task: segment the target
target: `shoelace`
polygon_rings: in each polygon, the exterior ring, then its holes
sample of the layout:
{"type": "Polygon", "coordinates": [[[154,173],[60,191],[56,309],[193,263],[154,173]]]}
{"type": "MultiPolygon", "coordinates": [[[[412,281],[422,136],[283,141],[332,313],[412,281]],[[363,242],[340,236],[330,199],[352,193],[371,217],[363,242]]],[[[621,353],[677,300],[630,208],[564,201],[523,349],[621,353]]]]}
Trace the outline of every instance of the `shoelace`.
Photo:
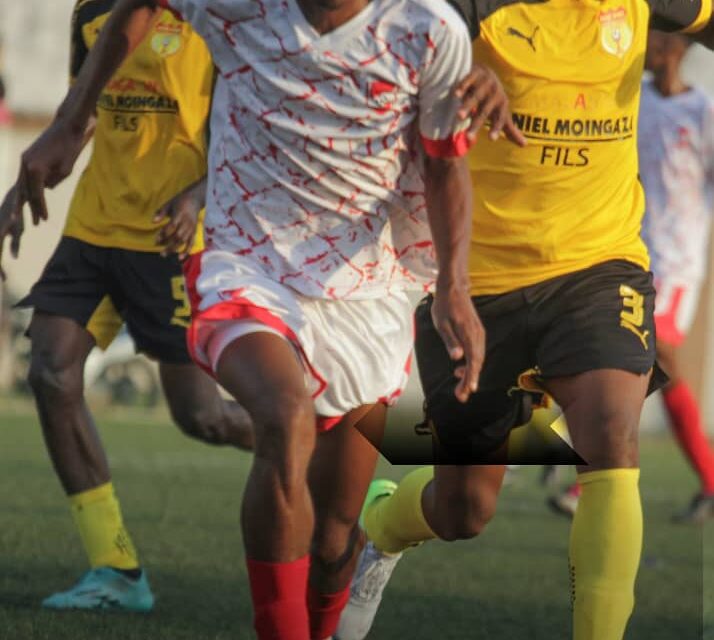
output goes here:
{"type": "Polygon", "coordinates": [[[385,557],[371,546],[366,550],[365,559],[365,563],[369,563],[357,582],[359,587],[354,594],[355,596],[365,600],[371,600],[380,594],[393,569],[396,559],[385,557]]]}

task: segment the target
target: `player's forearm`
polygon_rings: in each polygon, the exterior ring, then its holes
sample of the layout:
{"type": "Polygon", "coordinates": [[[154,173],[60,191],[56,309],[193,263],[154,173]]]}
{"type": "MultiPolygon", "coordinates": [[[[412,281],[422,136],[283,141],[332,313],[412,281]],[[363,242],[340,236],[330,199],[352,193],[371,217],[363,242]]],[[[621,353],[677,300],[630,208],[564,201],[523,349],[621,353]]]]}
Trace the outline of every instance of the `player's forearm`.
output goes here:
{"type": "Polygon", "coordinates": [[[77,78],[58,111],[56,118],[83,132],[95,110],[97,101],[103,88],[114,74],[125,59],[138,45],[149,31],[158,12],[156,0],[119,0],[102,30],[97,42],[87,57],[77,78]]]}
{"type": "Polygon", "coordinates": [[[429,221],[434,241],[439,269],[437,287],[448,288],[468,288],[468,260],[472,227],[472,194],[469,169],[466,160],[462,158],[441,159],[427,158],[425,165],[426,196],[429,221]]]}

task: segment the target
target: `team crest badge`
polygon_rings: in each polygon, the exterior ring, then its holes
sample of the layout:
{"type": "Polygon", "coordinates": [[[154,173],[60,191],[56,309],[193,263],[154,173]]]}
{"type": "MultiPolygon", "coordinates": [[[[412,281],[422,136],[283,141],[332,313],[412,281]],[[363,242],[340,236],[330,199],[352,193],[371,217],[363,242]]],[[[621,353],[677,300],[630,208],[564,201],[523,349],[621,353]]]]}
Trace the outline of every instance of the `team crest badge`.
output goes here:
{"type": "Polygon", "coordinates": [[[627,10],[623,7],[600,12],[599,15],[601,38],[601,43],[605,51],[620,58],[622,58],[632,45],[633,39],[633,34],[632,29],[627,21],[627,10]]]}
{"type": "Polygon", "coordinates": [[[151,40],[151,45],[154,52],[163,57],[168,57],[174,55],[181,49],[182,43],[182,31],[181,26],[164,23],[159,23],[151,40]]]}

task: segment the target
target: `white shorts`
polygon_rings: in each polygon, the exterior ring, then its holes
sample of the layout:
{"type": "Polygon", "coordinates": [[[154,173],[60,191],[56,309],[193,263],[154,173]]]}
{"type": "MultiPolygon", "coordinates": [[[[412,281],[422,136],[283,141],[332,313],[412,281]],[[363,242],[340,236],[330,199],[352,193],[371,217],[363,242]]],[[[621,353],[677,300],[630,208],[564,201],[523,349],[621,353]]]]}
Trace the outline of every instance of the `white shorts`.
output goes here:
{"type": "Polygon", "coordinates": [[[687,284],[655,279],[656,295],[654,318],[655,322],[657,339],[665,343],[675,346],[680,346],[684,341],[695,318],[698,306],[700,293],[700,283],[687,284]]]}
{"type": "Polygon", "coordinates": [[[320,428],[327,429],[337,424],[346,413],[361,406],[378,403],[393,404],[402,393],[409,375],[414,338],[412,306],[405,292],[387,293],[381,298],[364,300],[334,300],[309,298],[269,278],[250,261],[228,252],[208,251],[191,257],[185,264],[186,282],[193,310],[193,319],[188,334],[188,347],[195,361],[213,376],[222,351],[234,340],[253,332],[272,332],[289,341],[295,348],[304,366],[307,387],[313,398],[320,428]]]}

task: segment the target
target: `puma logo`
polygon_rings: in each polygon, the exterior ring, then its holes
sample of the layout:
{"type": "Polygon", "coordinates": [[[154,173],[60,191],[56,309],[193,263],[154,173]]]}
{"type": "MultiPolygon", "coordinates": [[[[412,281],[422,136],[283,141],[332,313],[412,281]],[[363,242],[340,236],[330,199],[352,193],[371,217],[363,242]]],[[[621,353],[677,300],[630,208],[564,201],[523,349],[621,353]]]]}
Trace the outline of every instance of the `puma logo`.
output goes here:
{"type": "Polygon", "coordinates": [[[643,331],[627,320],[621,319],[620,326],[630,331],[639,338],[643,345],[646,351],[649,347],[647,340],[650,333],[649,329],[643,331]]]}
{"type": "Polygon", "coordinates": [[[526,41],[530,46],[535,53],[536,51],[536,47],[534,41],[535,36],[539,30],[539,26],[536,26],[531,36],[530,37],[524,34],[516,28],[510,27],[508,28],[507,33],[509,35],[526,41]]]}

